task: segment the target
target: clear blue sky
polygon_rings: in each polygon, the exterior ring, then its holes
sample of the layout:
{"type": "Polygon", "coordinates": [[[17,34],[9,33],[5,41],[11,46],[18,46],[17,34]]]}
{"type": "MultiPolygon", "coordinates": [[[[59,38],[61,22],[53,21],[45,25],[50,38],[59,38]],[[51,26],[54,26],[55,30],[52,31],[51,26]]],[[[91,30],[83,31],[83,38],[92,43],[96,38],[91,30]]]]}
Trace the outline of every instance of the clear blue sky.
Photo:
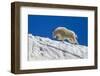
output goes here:
{"type": "Polygon", "coordinates": [[[31,34],[40,36],[44,37],[48,37],[52,39],[54,39],[52,37],[52,33],[55,28],[63,26],[61,27],[65,27],[69,29],[74,31],[77,35],[78,36],[78,40],[79,44],[84,45],[86,45],[87,47],[88,43],[88,18],[86,17],[78,17],[64,16],[55,16],[41,15],[28,15],[28,33],[32,33],[31,34]]]}

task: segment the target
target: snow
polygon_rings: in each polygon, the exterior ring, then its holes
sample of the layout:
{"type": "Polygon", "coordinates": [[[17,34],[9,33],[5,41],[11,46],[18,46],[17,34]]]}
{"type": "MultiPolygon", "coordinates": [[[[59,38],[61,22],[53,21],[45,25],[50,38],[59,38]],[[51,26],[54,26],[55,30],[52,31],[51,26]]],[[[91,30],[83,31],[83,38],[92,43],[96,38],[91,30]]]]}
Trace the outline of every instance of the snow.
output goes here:
{"type": "Polygon", "coordinates": [[[48,60],[63,59],[86,59],[88,56],[88,50],[87,46],[81,45],[72,44],[65,41],[64,42],[60,41],[52,40],[49,38],[42,37],[38,36],[33,36],[32,34],[28,34],[28,59],[29,61],[36,60],[48,60]]]}

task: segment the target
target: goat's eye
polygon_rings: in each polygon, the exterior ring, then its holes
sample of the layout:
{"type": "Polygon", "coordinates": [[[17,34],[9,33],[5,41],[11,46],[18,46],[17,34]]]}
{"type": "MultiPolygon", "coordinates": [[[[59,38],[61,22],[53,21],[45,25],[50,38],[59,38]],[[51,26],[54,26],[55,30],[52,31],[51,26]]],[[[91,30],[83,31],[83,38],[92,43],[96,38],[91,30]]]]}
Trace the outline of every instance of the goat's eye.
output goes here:
{"type": "Polygon", "coordinates": [[[59,37],[60,36],[56,36],[57,40],[59,37]]]}

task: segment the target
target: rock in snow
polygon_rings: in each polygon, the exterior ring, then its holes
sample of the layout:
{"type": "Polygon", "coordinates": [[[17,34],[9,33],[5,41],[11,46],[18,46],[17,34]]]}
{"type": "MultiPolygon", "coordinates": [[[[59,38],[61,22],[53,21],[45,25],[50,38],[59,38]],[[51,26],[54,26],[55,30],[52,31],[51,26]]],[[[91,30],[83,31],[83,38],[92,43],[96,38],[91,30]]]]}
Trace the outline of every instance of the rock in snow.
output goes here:
{"type": "Polygon", "coordinates": [[[28,59],[29,61],[36,60],[48,60],[63,59],[86,59],[88,56],[88,50],[87,46],[79,45],[72,44],[65,41],[65,42],[60,41],[52,40],[48,38],[38,36],[34,36],[31,34],[29,34],[28,37],[28,42],[29,40],[28,45],[29,46],[28,49],[29,47],[28,54],[28,59]]]}

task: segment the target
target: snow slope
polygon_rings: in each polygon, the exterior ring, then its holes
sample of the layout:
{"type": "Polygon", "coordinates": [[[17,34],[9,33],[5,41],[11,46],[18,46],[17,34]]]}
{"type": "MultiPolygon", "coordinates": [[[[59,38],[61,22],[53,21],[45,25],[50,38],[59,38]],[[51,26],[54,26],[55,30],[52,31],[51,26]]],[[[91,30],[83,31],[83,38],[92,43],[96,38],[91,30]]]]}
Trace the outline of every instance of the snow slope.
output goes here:
{"type": "Polygon", "coordinates": [[[72,44],[65,41],[65,42],[58,41],[49,39],[49,38],[42,37],[38,36],[34,36],[31,34],[29,34],[28,37],[28,47],[29,45],[28,49],[29,47],[28,54],[28,60],[32,60],[30,61],[35,60],[47,60],[62,59],[83,59],[87,58],[88,53],[88,49],[87,46],[79,45],[72,44]]]}

